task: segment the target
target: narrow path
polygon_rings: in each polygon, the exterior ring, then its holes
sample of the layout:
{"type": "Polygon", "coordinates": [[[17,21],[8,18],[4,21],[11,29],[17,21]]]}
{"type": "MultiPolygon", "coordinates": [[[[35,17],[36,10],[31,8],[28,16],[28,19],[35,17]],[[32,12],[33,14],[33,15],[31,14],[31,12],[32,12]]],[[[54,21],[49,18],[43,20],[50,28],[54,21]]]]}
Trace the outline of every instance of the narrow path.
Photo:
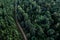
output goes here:
{"type": "Polygon", "coordinates": [[[27,40],[27,38],[24,32],[17,19],[17,14],[16,16],[17,10],[16,12],[17,8],[17,0],[15,0],[14,4],[15,2],[14,9],[14,18],[19,31],[20,31],[24,39],[22,40],[27,40]]]}

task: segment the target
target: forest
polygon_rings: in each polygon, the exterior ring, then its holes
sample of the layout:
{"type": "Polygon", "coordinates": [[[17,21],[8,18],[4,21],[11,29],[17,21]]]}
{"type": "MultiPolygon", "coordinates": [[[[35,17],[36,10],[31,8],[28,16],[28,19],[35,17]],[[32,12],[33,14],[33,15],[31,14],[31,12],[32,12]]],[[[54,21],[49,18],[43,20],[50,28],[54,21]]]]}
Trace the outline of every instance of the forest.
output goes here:
{"type": "Polygon", "coordinates": [[[60,40],[60,0],[0,0],[0,40],[60,40]]]}

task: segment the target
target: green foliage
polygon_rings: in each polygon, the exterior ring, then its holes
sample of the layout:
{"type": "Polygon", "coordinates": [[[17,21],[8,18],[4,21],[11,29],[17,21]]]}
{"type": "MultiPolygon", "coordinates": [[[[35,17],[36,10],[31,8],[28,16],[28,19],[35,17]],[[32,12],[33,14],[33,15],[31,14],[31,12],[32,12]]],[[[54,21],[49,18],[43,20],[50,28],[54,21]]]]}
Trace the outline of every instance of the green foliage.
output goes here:
{"type": "Polygon", "coordinates": [[[13,7],[14,9],[12,2],[14,1],[10,0],[0,0],[1,5],[0,6],[0,40],[22,40],[22,35],[21,34],[17,29],[15,21],[13,17],[13,7]]]}
{"type": "MultiPolygon", "coordinates": [[[[58,36],[55,35],[57,34],[57,29],[58,27],[56,28],[57,23],[59,23],[60,24],[60,22],[58,22],[59,16],[60,13],[58,11],[59,10],[59,6],[57,5],[57,2],[53,0],[39,0],[37,1],[37,0],[22,0],[22,1],[19,1],[20,4],[17,5],[20,6],[18,7],[18,12],[20,12],[22,16],[21,19],[23,18],[23,20],[20,21],[20,25],[22,23],[21,21],[23,21],[23,24],[21,25],[25,29],[25,31],[27,31],[26,34],[29,34],[30,33],[31,37],[30,38],[33,38],[29,40],[57,40],[58,39],[59,40],[59,38],[57,38],[58,36]],[[22,11],[20,11],[21,9],[24,10],[23,13],[21,13],[22,11]],[[24,16],[24,14],[28,14],[24,16]],[[28,22],[28,19],[30,22],[28,22]],[[21,8],[20,10],[19,7],[21,8]],[[27,21],[27,23],[25,23],[27,21]],[[25,25],[24,27],[23,25],[25,25]],[[29,30],[31,30],[30,32],[29,30]],[[29,29],[29,30],[26,30],[29,29]],[[27,17],[25,18],[25,17],[27,17]],[[27,19],[25,20],[25,19],[27,19]],[[26,24],[28,24],[26,25],[26,24]],[[20,2],[21,2],[21,3],[20,2]],[[28,17],[28,18],[27,18],[28,17]],[[31,25],[30,25],[31,24],[31,25]],[[54,37],[55,36],[55,37],[54,37]]],[[[60,32],[59,30],[58,32],[60,32]]],[[[29,36],[27,36],[29,38],[29,36]]],[[[20,20],[20,19],[18,18],[20,20]]],[[[20,16],[19,16],[20,17],[20,16]]]]}
{"type": "MultiPolygon", "coordinates": [[[[17,0],[17,4],[16,2],[17,6],[17,11],[16,9],[17,13],[16,14],[19,22],[25,33],[28,39],[29,40],[60,40],[60,3],[55,0],[17,0]]],[[[18,31],[17,28],[14,18],[14,11],[13,13],[14,9],[14,1],[16,0],[3,0],[5,1],[0,0],[0,35],[1,33],[0,39],[3,40],[7,40],[5,39],[10,40],[23,40],[23,38],[20,32],[19,33],[19,29],[18,31]]]]}

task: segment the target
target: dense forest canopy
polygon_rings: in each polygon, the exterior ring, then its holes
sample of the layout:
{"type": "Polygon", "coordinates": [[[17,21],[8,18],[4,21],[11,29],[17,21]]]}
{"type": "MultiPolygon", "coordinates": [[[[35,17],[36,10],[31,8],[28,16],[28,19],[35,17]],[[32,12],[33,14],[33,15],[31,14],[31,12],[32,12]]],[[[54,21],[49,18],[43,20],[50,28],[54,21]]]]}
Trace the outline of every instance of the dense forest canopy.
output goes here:
{"type": "Polygon", "coordinates": [[[58,0],[0,0],[0,40],[60,40],[60,1],[58,0]]]}

